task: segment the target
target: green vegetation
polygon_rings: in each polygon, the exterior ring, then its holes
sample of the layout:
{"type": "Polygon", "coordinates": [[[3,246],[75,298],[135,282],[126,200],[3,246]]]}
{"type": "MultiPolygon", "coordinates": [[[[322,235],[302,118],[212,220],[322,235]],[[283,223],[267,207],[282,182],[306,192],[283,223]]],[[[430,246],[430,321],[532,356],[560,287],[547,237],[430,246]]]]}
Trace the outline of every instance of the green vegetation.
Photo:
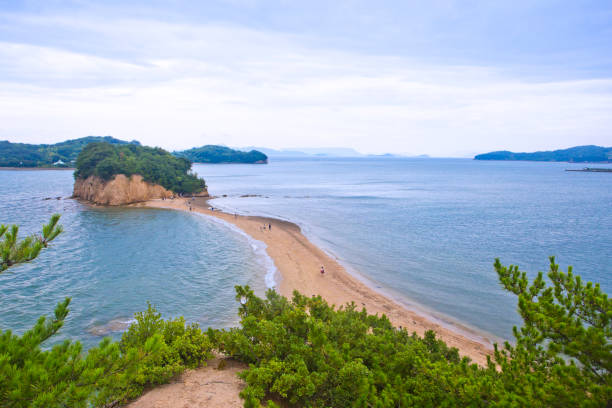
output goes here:
{"type": "Polygon", "coordinates": [[[173,152],[177,157],[183,157],[195,163],[267,163],[267,155],[256,150],[252,150],[248,152],[240,151],[221,146],[213,145],[207,145],[205,146],[199,147],[186,150],[173,152]]]}
{"type": "Polygon", "coordinates": [[[145,181],[158,184],[169,190],[179,193],[197,193],[206,188],[205,182],[194,174],[190,172],[191,162],[184,158],[177,158],[161,148],[153,148],[131,144],[127,145],[115,145],[107,143],[91,143],[82,150],[77,159],[76,164],[75,178],[86,178],[93,175],[108,181],[118,174],[129,176],[137,174],[141,175],[145,181]]]}
{"type": "Polygon", "coordinates": [[[561,150],[549,151],[542,151],[531,153],[516,153],[508,151],[499,151],[482,154],[475,156],[474,160],[507,160],[530,161],[550,161],[573,162],[612,162],[612,147],[604,147],[589,145],[587,146],[579,146],[561,150]]]}
{"type": "MultiPolygon", "coordinates": [[[[524,323],[523,327],[514,329],[516,343],[497,348],[487,367],[479,367],[440,340],[430,330],[423,338],[394,327],[385,316],[368,315],[365,309],[357,310],[355,303],[336,309],[318,296],[306,297],[295,291],[291,301],[270,290],[262,300],[248,287],[236,286],[236,298],[239,302],[240,327],[227,330],[210,329],[204,334],[197,325],[187,325],[183,318],[164,321],[150,304],[146,312],[136,313],[136,321],[117,343],[106,339],[85,354],[79,342],[66,341],[47,350],[41,349],[41,345],[59,331],[68,313],[69,298],[59,304],[52,319],[41,317],[32,329],[19,336],[0,330],[0,407],[116,407],[138,396],[147,388],[169,381],[188,367],[199,367],[210,357],[214,348],[250,366],[239,375],[248,384],[241,393],[245,407],[275,406],[320,407],[492,407],[607,407],[612,402],[612,302],[597,284],[585,283],[569,269],[565,274],[551,257],[548,286],[541,272],[532,283],[516,266],[505,267],[496,259],[494,266],[503,287],[518,296],[519,311],[524,323]]],[[[62,232],[56,214],[43,229],[42,239],[48,242],[62,232]]],[[[7,236],[5,227],[1,248],[32,247],[32,241],[16,243],[16,226],[7,236]]],[[[20,258],[14,257],[11,266],[34,259],[43,247],[20,258]]]]}
{"type": "MultiPolygon", "coordinates": [[[[136,321],[117,343],[106,338],[85,354],[80,343],[67,340],[46,350],[41,349],[42,344],[51,339],[61,328],[69,312],[70,297],[57,305],[53,318],[41,317],[32,328],[19,337],[8,330],[0,331],[0,406],[9,408],[34,407],[46,408],[65,407],[116,407],[142,394],[145,388],[164,383],[189,367],[198,367],[211,357],[211,343],[197,325],[186,325],[183,317],[165,322],[150,304],[146,312],[136,314],[136,321]]],[[[43,227],[43,235],[47,243],[61,233],[62,228],[56,224],[60,216],[54,215],[49,224],[43,227]]],[[[33,259],[39,254],[40,250],[30,251],[26,257],[14,258],[8,266],[14,266],[33,259]]],[[[4,235],[0,248],[14,247],[12,235],[4,235]]],[[[16,246],[33,247],[27,238],[16,246]]],[[[18,228],[14,225],[10,230],[16,232],[18,228]]]]}
{"type": "Polygon", "coordinates": [[[241,394],[247,407],[257,407],[267,399],[286,401],[292,406],[323,407],[494,406],[541,407],[608,406],[612,400],[612,344],[612,303],[597,285],[583,284],[577,275],[561,272],[551,257],[549,277],[553,285],[547,288],[541,273],[530,286],[525,274],[513,266],[505,268],[496,259],[495,268],[504,287],[518,296],[520,313],[525,323],[521,329],[515,328],[516,345],[505,344],[503,350],[497,349],[487,368],[482,368],[459,356],[456,349],[449,348],[430,331],[423,338],[394,328],[385,316],[372,316],[351,304],[336,310],[318,296],[307,298],[295,292],[291,302],[270,290],[262,300],[247,287],[237,287],[237,298],[245,304],[240,307],[241,327],[225,331],[208,331],[219,350],[251,366],[240,375],[248,384],[241,394]]]}
{"type": "Polygon", "coordinates": [[[0,141],[0,167],[73,167],[78,155],[87,144],[94,142],[104,142],[114,144],[134,144],[139,145],[138,141],[127,142],[108,136],[104,137],[94,136],[90,136],[50,145],[44,144],[37,145],[33,144],[13,143],[6,141],[0,141]]]}
{"type": "MultiPolygon", "coordinates": [[[[54,144],[38,144],[12,143],[8,141],[0,141],[0,167],[74,167],[78,156],[83,149],[90,143],[107,143],[115,145],[141,145],[137,140],[129,142],[117,139],[110,136],[89,136],[54,144]]],[[[266,155],[256,150],[245,152],[236,150],[221,146],[210,145],[174,152],[174,156],[185,158],[192,162],[205,163],[266,163],[268,159],[266,155]]]]}
{"type": "Polygon", "coordinates": [[[60,214],[54,214],[51,218],[49,223],[43,226],[41,235],[37,236],[33,235],[22,240],[18,240],[18,235],[19,227],[16,225],[9,226],[4,224],[0,225],[0,239],[3,239],[0,243],[0,273],[12,266],[32,260],[36,258],[42,249],[47,247],[49,243],[53,240],[63,231],[62,227],[57,225],[60,218],[60,214]]]}

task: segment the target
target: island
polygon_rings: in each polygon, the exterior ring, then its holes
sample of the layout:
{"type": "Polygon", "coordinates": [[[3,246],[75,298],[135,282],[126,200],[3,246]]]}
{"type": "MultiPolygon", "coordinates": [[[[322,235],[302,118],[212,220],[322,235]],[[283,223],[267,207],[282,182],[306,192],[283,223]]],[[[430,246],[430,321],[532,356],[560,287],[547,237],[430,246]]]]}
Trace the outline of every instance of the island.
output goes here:
{"type": "MultiPolygon", "coordinates": [[[[0,167],[25,168],[75,168],[77,157],[84,147],[91,143],[102,142],[117,145],[142,145],[138,140],[126,141],[109,136],[88,136],[52,144],[38,144],[16,143],[6,141],[0,141],[0,167]]],[[[201,163],[252,163],[259,164],[268,162],[268,157],[263,153],[257,150],[243,151],[231,149],[223,146],[213,145],[207,145],[200,147],[185,150],[172,152],[173,156],[185,158],[192,162],[201,163]]]]}
{"type": "Polygon", "coordinates": [[[518,153],[507,151],[498,151],[476,155],[473,159],[478,160],[535,161],[575,162],[595,162],[608,163],[612,162],[612,147],[604,147],[592,145],[578,146],[565,149],[550,151],[541,151],[530,153],[518,153]]]}
{"type": "Polygon", "coordinates": [[[123,141],[110,136],[89,136],[53,144],[37,144],[15,143],[7,141],[0,141],[0,167],[4,167],[67,168],[74,167],[76,159],[83,148],[90,143],[95,142],[102,142],[121,145],[131,144],[140,145],[139,141],[123,141]]]}
{"type": "Polygon", "coordinates": [[[266,164],[268,161],[268,157],[263,153],[257,150],[243,151],[232,149],[224,146],[212,145],[205,145],[205,146],[193,148],[186,150],[172,152],[175,156],[185,158],[195,163],[233,163],[256,164],[266,164]]]}
{"type": "Polygon", "coordinates": [[[113,144],[105,142],[96,142],[86,145],[76,159],[75,181],[73,197],[102,205],[121,205],[157,199],[168,199],[177,196],[208,196],[205,181],[191,171],[191,163],[188,159],[177,157],[162,149],[130,144],[113,144]]]}

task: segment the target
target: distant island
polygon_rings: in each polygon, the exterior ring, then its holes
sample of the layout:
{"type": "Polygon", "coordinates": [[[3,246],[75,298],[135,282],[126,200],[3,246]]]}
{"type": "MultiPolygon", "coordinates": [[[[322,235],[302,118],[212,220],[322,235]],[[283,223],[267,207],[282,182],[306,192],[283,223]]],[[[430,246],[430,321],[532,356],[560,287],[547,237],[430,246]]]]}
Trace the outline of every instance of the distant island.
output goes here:
{"type": "Polygon", "coordinates": [[[98,204],[109,205],[120,205],[160,198],[170,198],[176,195],[193,195],[208,196],[205,181],[191,171],[191,163],[188,159],[175,156],[160,148],[154,148],[131,144],[114,144],[103,142],[95,142],[87,145],[77,157],[76,163],[74,191],[73,196],[98,204]]]}
{"type": "Polygon", "coordinates": [[[602,162],[607,163],[612,162],[612,147],[603,147],[592,145],[578,146],[566,149],[550,151],[541,151],[530,153],[518,153],[507,151],[498,151],[477,155],[473,158],[476,160],[504,160],[527,161],[544,161],[567,162],[602,162]]]}
{"type": "Polygon", "coordinates": [[[364,154],[352,148],[340,147],[328,147],[310,148],[306,147],[298,148],[273,149],[264,147],[249,146],[247,147],[239,147],[238,150],[256,150],[265,153],[268,157],[275,158],[430,158],[425,154],[417,155],[405,153],[364,154]]]}
{"type": "MultiPolygon", "coordinates": [[[[0,167],[43,168],[75,168],[77,157],[84,147],[91,143],[102,142],[117,145],[142,145],[137,140],[127,141],[121,140],[110,136],[89,136],[53,144],[37,144],[15,143],[7,141],[0,141],[0,167]]],[[[186,158],[192,162],[203,163],[267,163],[268,158],[265,154],[255,150],[246,152],[215,145],[207,145],[201,147],[172,152],[174,156],[186,158]]]]}
{"type": "Polygon", "coordinates": [[[268,162],[268,158],[266,154],[256,150],[245,151],[235,150],[224,146],[212,145],[205,145],[205,146],[193,148],[186,150],[173,152],[174,156],[185,158],[195,163],[234,163],[257,164],[264,164],[268,162]]]}
{"type": "Polygon", "coordinates": [[[53,144],[36,144],[14,143],[7,141],[0,141],[0,167],[74,167],[77,156],[86,145],[93,142],[102,142],[121,145],[131,144],[140,145],[139,141],[132,141],[130,142],[117,139],[110,136],[88,136],[53,144]]]}
{"type": "Polygon", "coordinates": [[[333,148],[297,148],[275,149],[263,147],[250,146],[246,147],[240,147],[239,150],[256,150],[265,153],[268,157],[291,158],[318,157],[363,157],[364,155],[351,148],[331,147],[333,148]]]}

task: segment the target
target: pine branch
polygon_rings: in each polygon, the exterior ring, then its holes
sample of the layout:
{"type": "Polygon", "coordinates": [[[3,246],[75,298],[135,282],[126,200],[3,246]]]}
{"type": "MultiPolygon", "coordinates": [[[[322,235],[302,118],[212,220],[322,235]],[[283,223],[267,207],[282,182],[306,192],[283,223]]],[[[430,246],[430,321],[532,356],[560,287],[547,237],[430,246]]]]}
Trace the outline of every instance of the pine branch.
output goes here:
{"type": "Polygon", "coordinates": [[[0,225],[0,238],[3,238],[0,242],[0,273],[13,266],[33,260],[39,255],[41,250],[47,247],[50,242],[63,232],[63,227],[58,224],[60,218],[60,214],[53,214],[48,224],[43,225],[41,236],[29,236],[18,242],[18,237],[19,227],[16,225],[9,226],[5,225],[0,225]]]}

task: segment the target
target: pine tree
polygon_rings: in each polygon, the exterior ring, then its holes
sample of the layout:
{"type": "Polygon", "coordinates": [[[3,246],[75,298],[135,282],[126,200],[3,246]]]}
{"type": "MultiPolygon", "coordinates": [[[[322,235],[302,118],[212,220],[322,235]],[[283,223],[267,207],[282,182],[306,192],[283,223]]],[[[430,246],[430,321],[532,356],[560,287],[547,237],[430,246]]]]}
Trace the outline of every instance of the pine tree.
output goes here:
{"type": "MultiPolygon", "coordinates": [[[[0,408],[45,407],[116,407],[141,394],[145,387],[166,382],[183,371],[187,367],[197,367],[210,357],[211,342],[195,323],[187,326],[183,318],[165,321],[150,304],[146,312],[136,314],[137,323],[131,326],[120,344],[106,337],[98,346],[83,352],[82,343],[67,340],[44,350],[46,344],[62,327],[69,312],[70,297],[57,305],[53,318],[41,317],[32,328],[19,337],[8,330],[0,330],[0,408]]],[[[58,223],[60,216],[54,213],[49,223],[43,226],[41,234],[18,241],[18,226],[0,226],[0,249],[2,256],[2,270],[33,260],[64,230],[58,223]]]]}
{"type": "Polygon", "coordinates": [[[514,327],[515,345],[505,344],[503,349],[495,349],[495,360],[502,369],[503,378],[506,383],[506,401],[526,403],[538,400],[548,406],[600,406],[612,399],[612,301],[601,289],[599,284],[583,283],[581,277],[573,274],[571,265],[566,273],[560,270],[554,257],[550,257],[550,269],[548,273],[552,286],[547,285],[541,271],[530,285],[525,272],[521,272],[517,266],[504,267],[497,258],[494,267],[504,288],[518,296],[518,309],[524,323],[521,328],[514,327]]]}
{"type": "Polygon", "coordinates": [[[20,241],[18,239],[18,233],[19,229],[18,225],[9,226],[4,224],[0,225],[0,256],[0,273],[13,266],[36,259],[42,249],[47,247],[49,243],[57,237],[63,230],[62,225],[57,225],[60,218],[60,214],[53,214],[48,224],[43,225],[41,236],[31,235],[20,241]]]}
{"type": "MultiPolygon", "coordinates": [[[[86,406],[88,401],[95,392],[97,385],[105,378],[127,370],[134,365],[136,356],[133,352],[129,355],[121,355],[118,345],[106,339],[84,356],[80,342],[65,341],[47,350],[41,349],[42,344],[56,334],[63,325],[69,311],[70,297],[57,305],[53,318],[49,319],[42,316],[33,327],[20,336],[14,334],[9,330],[0,331],[0,407],[77,407],[86,406]]],[[[18,225],[0,226],[0,252],[2,259],[0,271],[35,259],[43,249],[63,231],[62,225],[58,225],[60,214],[54,214],[48,224],[44,225],[39,236],[33,235],[18,241],[18,225]]]]}

